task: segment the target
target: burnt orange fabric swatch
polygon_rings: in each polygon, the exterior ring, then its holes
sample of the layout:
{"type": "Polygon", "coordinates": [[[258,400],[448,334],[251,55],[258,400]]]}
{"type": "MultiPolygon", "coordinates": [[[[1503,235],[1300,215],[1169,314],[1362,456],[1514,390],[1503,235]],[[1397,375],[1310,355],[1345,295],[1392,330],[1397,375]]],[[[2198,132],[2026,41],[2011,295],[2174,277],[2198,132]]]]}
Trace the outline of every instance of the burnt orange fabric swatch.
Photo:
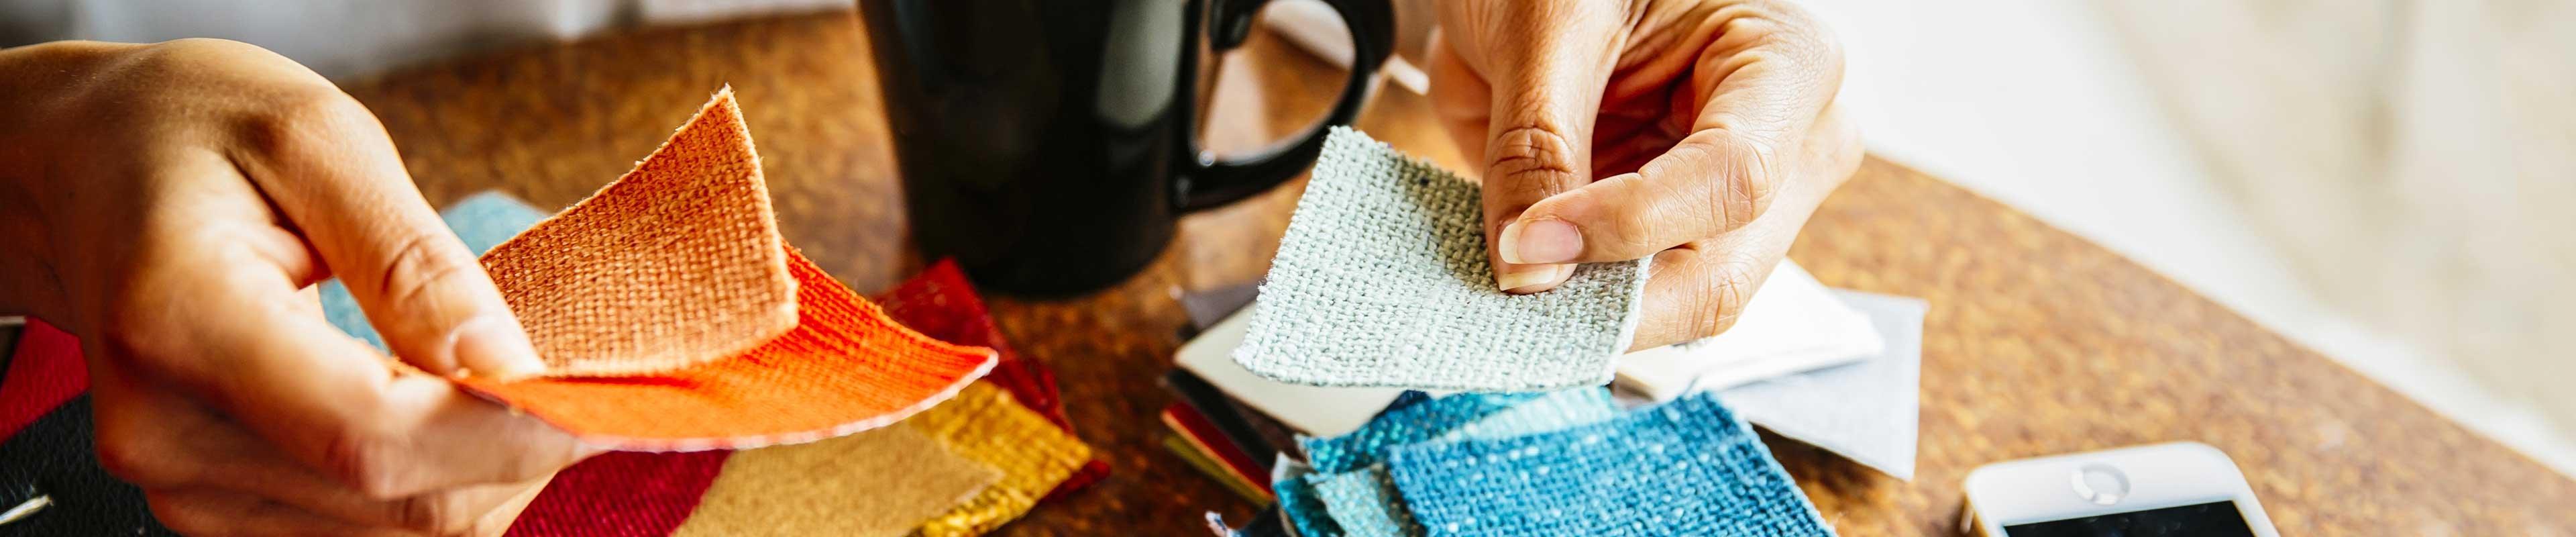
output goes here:
{"type": "Polygon", "coordinates": [[[584,200],[488,251],[481,260],[526,328],[551,376],[625,375],[655,373],[733,355],[787,331],[797,324],[795,292],[757,156],[729,87],[719,93],[665,143],[632,170],[584,200]]]}
{"type": "Polygon", "coordinates": [[[993,367],[997,358],[991,349],[945,343],[905,328],[779,240],[741,114],[726,90],[634,171],[557,217],[547,220],[487,254],[485,261],[553,370],[545,377],[504,382],[470,376],[456,381],[468,389],[529,414],[596,444],[629,451],[697,451],[807,442],[885,426],[945,401],[993,367]],[[579,263],[523,260],[556,256],[579,263]],[[767,316],[785,314],[782,330],[767,316]],[[768,248],[764,255],[738,247],[768,248]]]}

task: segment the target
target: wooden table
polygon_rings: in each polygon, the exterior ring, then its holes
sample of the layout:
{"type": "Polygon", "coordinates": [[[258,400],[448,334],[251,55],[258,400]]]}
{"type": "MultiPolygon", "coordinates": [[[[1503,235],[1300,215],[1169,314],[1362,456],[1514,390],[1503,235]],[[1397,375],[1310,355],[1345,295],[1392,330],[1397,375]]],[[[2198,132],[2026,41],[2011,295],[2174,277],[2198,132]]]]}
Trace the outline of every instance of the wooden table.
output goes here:
{"type": "MultiPolygon", "coordinates": [[[[2127,260],[2009,208],[1897,164],[1873,158],[1816,214],[1790,255],[1831,286],[1926,298],[1933,305],[1925,321],[1919,476],[1904,483],[1794,442],[1773,442],[1776,452],[1830,521],[1848,535],[1947,534],[1957,525],[1963,473],[1983,462],[2179,439],[2207,441],[2234,456],[2285,535],[2485,535],[2576,534],[2576,483],[2127,260]]],[[[748,115],[788,238],[835,275],[861,291],[885,288],[924,264],[911,250],[865,36],[851,14],[840,13],[660,30],[509,51],[402,71],[347,86],[384,120],[423,191],[439,205],[476,191],[498,188],[541,205],[568,204],[629,169],[722,84],[733,85],[748,115]]],[[[1196,534],[1204,510],[1241,520],[1254,509],[1158,447],[1156,414],[1172,398],[1157,386],[1187,320],[1174,298],[1179,292],[1250,280],[1264,270],[1302,182],[1258,198],[1188,218],[1175,245],[1146,271],[1115,288],[1069,301],[996,300],[993,310],[1015,346],[1058,370],[1079,434],[1113,461],[1117,473],[1097,488],[1040,508],[1007,530],[1033,534],[1196,534]]],[[[1242,147],[1305,125],[1340,85],[1337,70],[1264,36],[1226,65],[1211,136],[1222,146],[1242,147]]],[[[1423,97],[1393,90],[1376,97],[1360,128],[1454,169],[1471,170],[1432,123],[1423,97]]]]}

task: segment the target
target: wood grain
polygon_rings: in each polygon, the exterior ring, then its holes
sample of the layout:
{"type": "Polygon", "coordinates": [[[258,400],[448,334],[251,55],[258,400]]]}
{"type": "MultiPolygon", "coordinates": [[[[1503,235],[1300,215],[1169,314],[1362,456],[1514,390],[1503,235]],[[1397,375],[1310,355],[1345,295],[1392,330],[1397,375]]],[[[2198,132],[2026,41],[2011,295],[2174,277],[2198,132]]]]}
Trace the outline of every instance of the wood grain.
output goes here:
{"type": "MultiPolygon", "coordinates": [[[[1776,452],[1827,516],[1846,535],[1952,534],[1965,472],[1980,464],[2022,457],[2188,438],[2213,444],[2233,455],[2286,535],[2576,535],[2576,484],[2138,265],[2005,206],[1899,165],[1873,158],[1816,215],[1790,255],[1831,286],[1927,298],[1919,477],[1903,483],[1794,442],[1774,441],[1776,452]]],[[[627,170],[720,85],[732,84],[746,112],[789,241],[855,289],[882,290],[923,264],[911,251],[865,37],[852,14],[838,13],[648,31],[518,50],[409,69],[347,87],[383,119],[422,190],[439,205],[482,189],[501,189],[541,205],[567,205],[627,170]]],[[[1005,534],[1197,534],[1206,510],[1241,521],[1255,509],[1159,448],[1156,413],[1172,399],[1157,385],[1187,321],[1174,298],[1180,292],[1249,280],[1264,271],[1300,184],[1185,219],[1178,242],[1144,272],[1117,287],[1075,299],[1039,301],[997,297],[992,310],[1016,347],[1056,368],[1080,435],[1116,464],[1116,473],[1096,488],[1036,510],[1005,534]]],[[[1340,85],[1340,73],[1265,36],[1256,36],[1247,51],[1225,61],[1210,125],[1212,146],[1245,147],[1304,127],[1340,85]]],[[[1377,96],[1359,126],[1381,139],[1461,171],[1475,172],[1431,119],[1423,97],[1394,90],[1377,96]]]]}

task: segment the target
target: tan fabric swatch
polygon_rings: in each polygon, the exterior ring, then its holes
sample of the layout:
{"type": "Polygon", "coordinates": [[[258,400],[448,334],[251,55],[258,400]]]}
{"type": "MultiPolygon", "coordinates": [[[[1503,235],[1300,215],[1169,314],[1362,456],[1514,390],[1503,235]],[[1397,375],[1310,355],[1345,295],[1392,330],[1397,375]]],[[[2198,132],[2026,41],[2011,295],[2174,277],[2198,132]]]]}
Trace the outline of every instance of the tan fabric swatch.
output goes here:
{"type": "Polygon", "coordinates": [[[1002,470],[953,454],[939,442],[919,432],[901,427],[889,427],[812,443],[770,447],[736,452],[730,457],[692,515],[672,535],[679,537],[757,535],[823,535],[865,537],[903,536],[927,520],[967,501],[1005,477],[1002,470]]]}
{"type": "Polygon", "coordinates": [[[721,91],[660,148],[599,192],[487,252],[481,259],[548,365],[547,376],[606,376],[652,374],[732,356],[787,332],[797,325],[795,288],[754,148],[729,87],[721,91]]]}
{"type": "Polygon", "coordinates": [[[1026,513],[1034,504],[1091,458],[1091,448],[1048,421],[1043,416],[1014,401],[1006,391],[981,380],[966,387],[956,398],[897,424],[902,428],[923,432],[957,454],[1001,470],[1005,477],[972,499],[922,524],[915,534],[930,536],[975,535],[994,530],[1026,513]]]}

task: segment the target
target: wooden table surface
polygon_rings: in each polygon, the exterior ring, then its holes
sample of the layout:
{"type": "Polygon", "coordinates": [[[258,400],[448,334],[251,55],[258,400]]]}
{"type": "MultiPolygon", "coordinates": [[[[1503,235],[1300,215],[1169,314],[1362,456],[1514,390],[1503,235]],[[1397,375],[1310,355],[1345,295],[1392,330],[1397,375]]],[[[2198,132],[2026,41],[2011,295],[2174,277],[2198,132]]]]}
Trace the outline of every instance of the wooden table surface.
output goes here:
{"type": "MultiPolygon", "coordinates": [[[[2284,535],[2576,535],[2576,483],[2224,308],[2143,267],[2010,208],[1900,165],[1873,158],[1819,210],[1790,254],[1829,286],[1927,298],[1918,476],[1905,483],[1794,442],[1772,442],[1779,457],[1831,522],[1847,535],[1953,533],[1966,472],[1980,463],[2187,438],[2213,444],[2235,457],[2284,535]]],[[[346,86],[384,120],[422,190],[439,205],[473,192],[497,188],[541,205],[568,205],[630,168],[722,84],[735,88],[761,152],[786,237],[835,275],[862,292],[886,288],[924,264],[911,250],[866,39],[852,14],[835,13],[665,29],[514,50],[412,68],[346,86]]],[[[996,297],[993,311],[1014,345],[1057,370],[1079,434],[1113,461],[1117,472],[1093,490],[1040,507],[1006,533],[1200,535],[1200,513],[1213,510],[1240,521],[1254,509],[1158,446],[1157,412],[1173,398],[1157,386],[1186,323],[1177,293],[1251,280],[1264,270],[1302,182],[1236,205],[1191,216],[1172,248],[1143,273],[1114,288],[1077,299],[1036,301],[996,297]]],[[[1224,66],[1209,135],[1219,147],[1244,147],[1298,128],[1317,115],[1342,76],[1332,67],[1263,36],[1224,66]]],[[[1423,96],[1389,90],[1376,98],[1358,126],[1377,137],[1455,169],[1471,170],[1432,122],[1423,96]]]]}

